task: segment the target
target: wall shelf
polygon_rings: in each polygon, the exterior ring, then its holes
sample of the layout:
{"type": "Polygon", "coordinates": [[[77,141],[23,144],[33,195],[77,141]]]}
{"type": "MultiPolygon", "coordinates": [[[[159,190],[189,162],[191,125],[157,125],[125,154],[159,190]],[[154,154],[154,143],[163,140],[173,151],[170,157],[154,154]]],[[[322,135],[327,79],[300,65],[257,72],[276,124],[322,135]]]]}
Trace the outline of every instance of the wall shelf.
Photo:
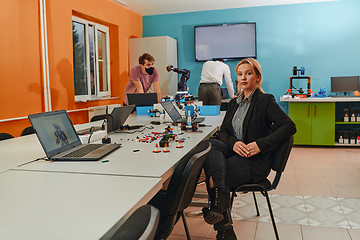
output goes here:
{"type": "Polygon", "coordinates": [[[335,124],[343,125],[341,124],[346,125],[347,125],[358,124],[356,125],[360,124],[360,122],[343,122],[339,121],[338,123],[336,120],[335,124]]]}

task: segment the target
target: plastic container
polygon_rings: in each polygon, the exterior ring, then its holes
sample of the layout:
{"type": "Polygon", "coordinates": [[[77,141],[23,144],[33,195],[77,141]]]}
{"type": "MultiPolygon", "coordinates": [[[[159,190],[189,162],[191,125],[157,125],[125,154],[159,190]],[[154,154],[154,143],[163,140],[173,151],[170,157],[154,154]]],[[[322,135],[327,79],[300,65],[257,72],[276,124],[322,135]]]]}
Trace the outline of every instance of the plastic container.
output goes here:
{"type": "Polygon", "coordinates": [[[344,144],[349,144],[349,131],[343,131],[344,144]]]}
{"type": "Polygon", "coordinates": [[[204,105],[206,106],[202,106],[198,107],[200,108],[200,115],[219,115],[220,113],[220,105],[204,105]]]}
{"type": "Polygon", "coordinates": [[[349,109],[346,109],[345,107],[344,111],[344,115],[343,113],[344,118],[344,122],[349,122],[349,109]]]}
{"type": "Polygon", "coordinates": [[[344,144],[343,131],[339,130],[337,132],[337,142],[340,144],[344,144]]]}
{"type": "Polygon", "coordinates": [[[147,115],[150,109],[153,109],[153,106],[144,106],[140,107],[136,107],[136,114],[139,115],[147,115]]]}
{"type": "Polygon", "coordinates": [[[349,131],[349,140],[350,144],[356,144],[356,131],[349,131]]]}
{"type": "Polygon", "coordinates": [[[356,108],[351,108],[350,111],[350,121],[352,122],[356,122],[357,110],[356,108]]]}

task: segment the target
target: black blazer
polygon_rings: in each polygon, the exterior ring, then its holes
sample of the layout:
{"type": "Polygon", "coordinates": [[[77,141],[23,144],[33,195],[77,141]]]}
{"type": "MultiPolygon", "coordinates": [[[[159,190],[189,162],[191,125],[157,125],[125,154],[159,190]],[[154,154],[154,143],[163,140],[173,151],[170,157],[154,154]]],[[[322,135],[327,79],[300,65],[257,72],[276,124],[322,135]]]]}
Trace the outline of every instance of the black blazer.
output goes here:
{"type": "MultiPolygon", "coordinates": [[[[247,159],[253,173],[253,179],[255,183],[267,177],[271,169],[272,153],[275,146],[296,133],[296,128],[294,123],[288,116],[279,106],[276,102],[274,96],[270,94],[264,94],[258,88],[254,93],[247,113],[244,120],[243,127],[243,142],[246,144],[255,141],[262,152],[247,159]],[[272,132],[272,124],[274,124],[277,129],[272,132]]],[[[237,104],[236,99],[232,99],[229,103],[228,108],[219,132],[219,139],[224,142],[232,149],[237,140],[232,124],[232,119],[239,105],[237,104]]]]}

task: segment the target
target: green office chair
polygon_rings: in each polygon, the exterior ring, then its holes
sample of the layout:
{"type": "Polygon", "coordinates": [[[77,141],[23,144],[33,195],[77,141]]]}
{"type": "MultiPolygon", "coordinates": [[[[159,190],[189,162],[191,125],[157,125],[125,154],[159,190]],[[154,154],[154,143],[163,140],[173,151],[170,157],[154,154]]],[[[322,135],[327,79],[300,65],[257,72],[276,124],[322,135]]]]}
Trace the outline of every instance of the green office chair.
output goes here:
{"type": "Polygon", "coordinates": [[[156,207],[160,210],[160,222],[154,239],[167,239],[170,235],[177,221],[182,217],[187,239],[190,240],[190,236],[185,216],[184,211],[190,204],[196,188],[199,177],[203,167],[203,164],[211,148],[211,143],[204,140],[182,158],[175,167],[174,172],[170,180],[167,190],[162,190],[148,203],[156,207]]]}

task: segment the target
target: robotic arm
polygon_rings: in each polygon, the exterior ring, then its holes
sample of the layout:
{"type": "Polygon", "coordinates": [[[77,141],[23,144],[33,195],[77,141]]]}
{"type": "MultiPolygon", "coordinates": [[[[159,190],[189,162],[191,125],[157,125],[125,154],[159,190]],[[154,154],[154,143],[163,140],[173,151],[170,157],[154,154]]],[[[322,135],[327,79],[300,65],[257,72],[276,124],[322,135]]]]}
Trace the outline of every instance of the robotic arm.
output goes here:
{"type": "Polygon", "coordinates": [[[183,74],[182,75],[180,79],[180,82],[178,84],[178,91],[187,91],[187,84],[186,86],[187,81],[190,77],[190,70],[183,69],[177,68],[175,68],[171,65],[170,65],[166,67],[166,68],[168,72],[173,71],[179,74],[183,74]]]}

